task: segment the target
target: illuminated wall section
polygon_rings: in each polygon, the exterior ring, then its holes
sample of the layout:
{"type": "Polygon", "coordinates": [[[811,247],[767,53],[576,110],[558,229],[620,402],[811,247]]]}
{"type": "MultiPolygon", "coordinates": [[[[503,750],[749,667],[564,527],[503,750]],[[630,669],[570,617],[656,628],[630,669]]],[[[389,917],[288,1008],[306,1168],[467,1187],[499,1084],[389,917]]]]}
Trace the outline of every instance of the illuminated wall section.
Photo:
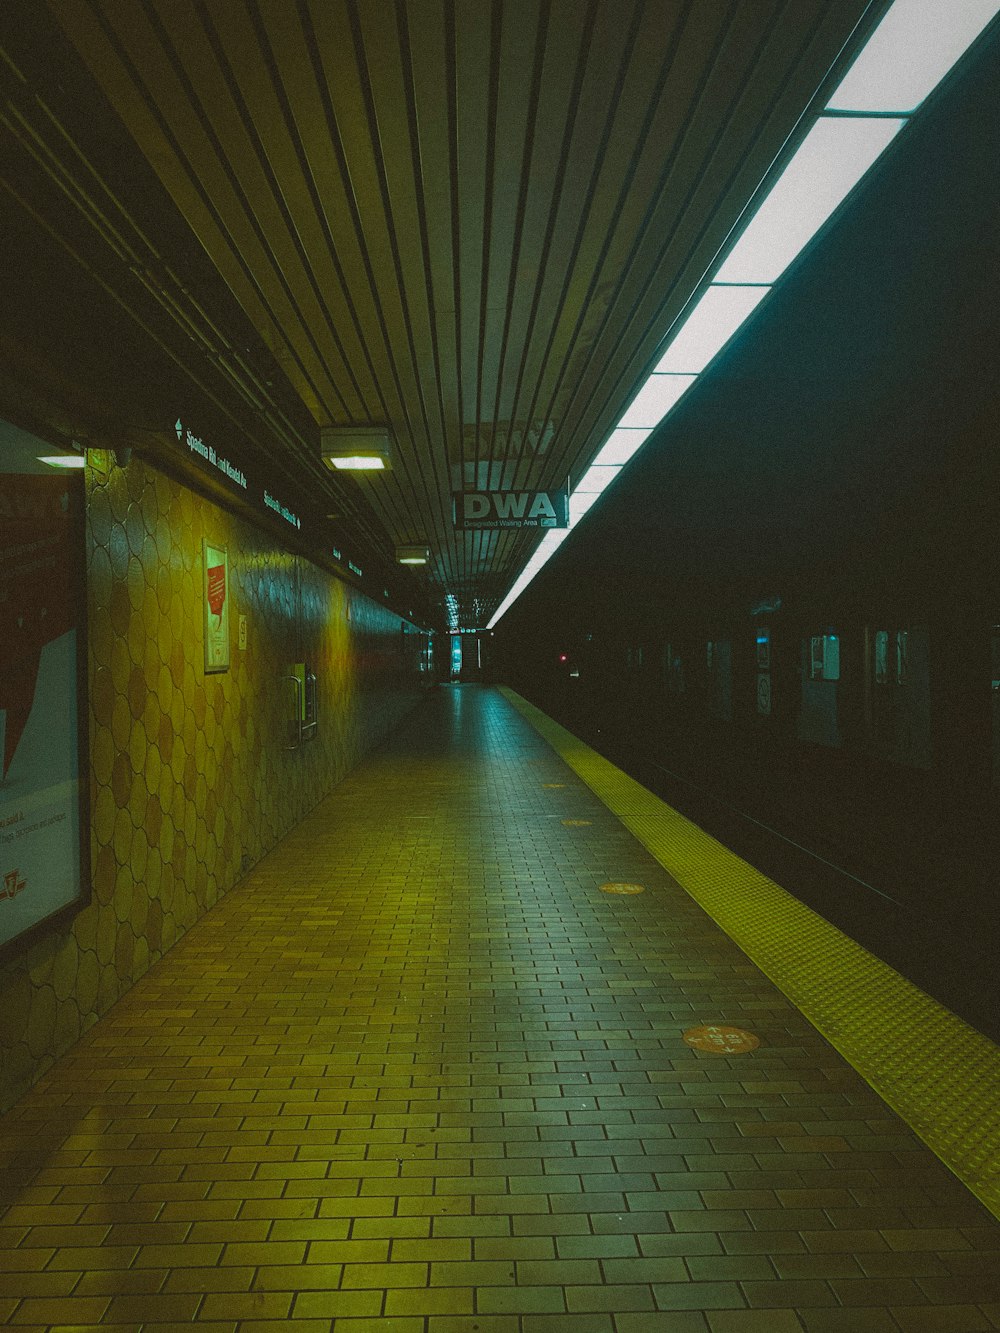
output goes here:
{"type": "Polygon", "coordinates": [[[400,618],[307,562],[284,552],[272,538],[135,459],[104,477],[88,470],[88,569],[93,898],[87,909],[0,969],[0,1109],[10,1104],[307,813],[400,719],[418,699],[420,634],[401,634],[400,618]],[[222,674],[205,674],[202,611],[202,540],[228,548],[231,608],[231,668],[222,674]],[[294,686],[280,678],[303,659],[318,674],[318,736],[297,751],[286,749],[294,686]],[[239,648],[239,615],[246,615],[246,649],[239,648]]]}

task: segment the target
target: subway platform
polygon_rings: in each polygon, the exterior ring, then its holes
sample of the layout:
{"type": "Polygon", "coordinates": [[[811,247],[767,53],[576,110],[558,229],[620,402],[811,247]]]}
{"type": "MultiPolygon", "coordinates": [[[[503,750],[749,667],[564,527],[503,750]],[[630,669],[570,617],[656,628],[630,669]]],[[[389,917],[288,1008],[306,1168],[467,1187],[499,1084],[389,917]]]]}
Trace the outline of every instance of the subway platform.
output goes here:
{"type": "MultiPolygon", "coordinates": [[[[656,841],[721,862],[715,877],[732,893],[735,857],[676,821],[656,835],[650,797],[510,693],[467,686],[436,689],[396,734],[184,938],[0,1122],[0,1321],[17,1330],[275,1330],[351,1333],[966,1333],[1000,1328],[1000,1227],[994,1209],[996,1048],[902,984],[902,1012],[916,1014],[932,1037],[896,1030],[903,1075],[884,1074],[896,1106],[917,1086],[921,1138],[878,1094],[877,1050],[859,1074],[788,997],[833,994],[828,1032],[850,1053],[853,1039],[836,1007],[864,950],[834,956],[829,927],[789,899],[790,930],[828,944],[803,944],[782,990],[766,953],[784,909],[747,867],[754,895],[745,918],[769,937],[747,955],[709,915],[656,841]],[[931,1121],[945,1107],[940,1141],[931,1121]]],[[[892,976],[872,979],[878,1012],[893,1024],[892,976]]]]}

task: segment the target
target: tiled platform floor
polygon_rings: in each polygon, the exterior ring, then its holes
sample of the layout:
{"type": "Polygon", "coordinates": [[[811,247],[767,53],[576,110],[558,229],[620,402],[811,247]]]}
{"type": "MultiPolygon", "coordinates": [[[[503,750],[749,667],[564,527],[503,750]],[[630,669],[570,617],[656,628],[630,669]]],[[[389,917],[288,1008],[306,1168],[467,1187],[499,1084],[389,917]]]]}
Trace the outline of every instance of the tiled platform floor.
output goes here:
{"type": "Polygon", "coordinates": [[[13,1329],[306,1330],[364,1333],[900,1333],[963,1333],[1000,1328],[1000,1225],[925,1149],[496,692],[467,687],[437,690],[390,745],[344,783],[291,838],[192,932],[0,1124],[6,1210],[0,1217],[0,1319],[13,1329]],[[759,1050],[736,1057],[697,1053],[683,1043],[684,1030],[710,1020],[732,1023],[760,1036],[759,1050]],[[606,896],[598,887],[606,880],[644,883],[642,896],[606,896]]]}

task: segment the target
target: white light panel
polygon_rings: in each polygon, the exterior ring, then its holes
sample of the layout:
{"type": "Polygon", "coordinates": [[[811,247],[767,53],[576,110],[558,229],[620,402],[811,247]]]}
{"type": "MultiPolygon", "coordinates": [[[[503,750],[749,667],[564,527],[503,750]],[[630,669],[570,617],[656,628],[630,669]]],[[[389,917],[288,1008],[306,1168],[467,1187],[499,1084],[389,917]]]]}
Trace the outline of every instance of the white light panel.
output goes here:
{"type": "Polygon", "coordinates": [[[619,422],[620,428],[641,428],[654,429],[680,398],[697,376],[691,375],[665,375],[651,374],[619,422]]]}
{"type": "Polygon", "coordinates": [[[583,476],[573,491],[574,495],[587,493],[600,494],[621,471],[621,466],[614,466],[592,465],[583,476]]]}
{"type": "Polygon", "coordinates": [[[830,110],[909,113],[916,109],[1000,10],[999,0],[896,0],[854,62],[828,104],[830,110]]]}
{"type": "Polygon", "coordinates": [[[74,454],[61,454],[63,455],[39,456],[36,460],[53,467],[71,469],[83,469],[86,465],[86,459],[84,455],[74,454]]]}
{"type": "Polygon", "coordinates": [[[593,466],[623,465],[629,461],[652,432],[652,427],[640,430],[619,427],[613,431],[593,461],[593,466]]]}
{"type": "Polygon", "coordinates": [[[371,455],[356,455],[352,456],[332,457],[327,460],[329,466],[338,470],[384,470],[386,466],[385,461],[382,457],[371,455]]]}
{"type": "Polygon", "coordinates": [[[745,286],[713,285],[708,287],[693,308],[655,369],[655,373],[685,373],[696,374],[703,371],[769,291],[770,286],[745,286]]]}
{"type": "Polygon", "coordinates": [[[820,117],[809,132],[715,276],[716,281],[730,283],[773,283],[826,221],[888,145],[906,121],[894,118],[858,118],[820,117]]]}
{"type": "Polygon", "coordinates": [[[582,492],[578,490],[569,497],[570,523],[571,528],[587,513],[590,508],[600,497],[600,492],[582,492]]]}

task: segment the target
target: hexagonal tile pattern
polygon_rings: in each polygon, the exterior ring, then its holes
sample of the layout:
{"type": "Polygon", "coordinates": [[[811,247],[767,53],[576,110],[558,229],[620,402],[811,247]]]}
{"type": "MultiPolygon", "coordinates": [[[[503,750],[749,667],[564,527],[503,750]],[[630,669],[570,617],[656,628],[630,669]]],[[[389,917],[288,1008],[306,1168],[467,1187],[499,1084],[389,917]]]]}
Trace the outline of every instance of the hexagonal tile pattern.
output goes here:
{"type": "Polygon", "coordinates": [[[0,968],[0,1110],[10,1104],[357,764],[419,698],[419,634],[400,635],[400,617],[305,560],[285,551],[269,536],[135,458],[126,467],[87,473],[87,552],[90,686],[91,904],[72,922],[0,968]],[[201,602],[203,536],[229,550],[232,664],[225,674],[205,675],[201,602]],[[296,660],[307,660],[319,679],[319,733],[299,750],[286,749],[294,686],[282,680],[296,660]],[[238,649],[238,615],[248,617],[248,646],[238,649]]]}

